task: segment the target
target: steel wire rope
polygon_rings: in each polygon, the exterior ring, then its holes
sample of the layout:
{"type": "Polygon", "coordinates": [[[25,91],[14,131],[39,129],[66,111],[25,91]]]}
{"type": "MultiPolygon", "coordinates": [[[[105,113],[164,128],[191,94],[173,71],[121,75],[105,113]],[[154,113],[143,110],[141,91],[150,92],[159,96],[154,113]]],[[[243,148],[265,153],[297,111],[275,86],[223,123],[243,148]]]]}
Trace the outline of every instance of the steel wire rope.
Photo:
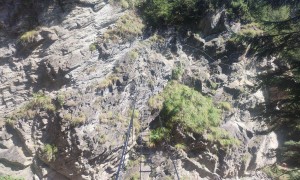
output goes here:
{"type": "Polygon", "coordinates": [[[136,103],[137,95],[136,95],[133,102],[132,113],[129,126],[126,133],[126,137],[124,143],[122,151],[122,153],[120,161],[117,172],[116,176],[116,180],[119,180],[121,169],[124,168],[125,164],[124,165],[125,160],[125,156],[127,149],[130,135],[133,124],[133,122],[135,111],[135,107],[136,103]]]}
{"type": "MultiPolygon", "coordinates": [[[[171,160],[174,167],[175,172],[178,180],[180,180],[179,173],[178,173],[176,165],[174,159],[173,160],[172,155],[169,154],[171,154],[169,148],[170,146],[168,142],[165,137],[165,135],[163,138],[166,144],[167,148],[167,153],[171,160]]],[[[162,123],[160,116],[159,117],[159,121],[161,128],[163,128],[162,123]]]]}

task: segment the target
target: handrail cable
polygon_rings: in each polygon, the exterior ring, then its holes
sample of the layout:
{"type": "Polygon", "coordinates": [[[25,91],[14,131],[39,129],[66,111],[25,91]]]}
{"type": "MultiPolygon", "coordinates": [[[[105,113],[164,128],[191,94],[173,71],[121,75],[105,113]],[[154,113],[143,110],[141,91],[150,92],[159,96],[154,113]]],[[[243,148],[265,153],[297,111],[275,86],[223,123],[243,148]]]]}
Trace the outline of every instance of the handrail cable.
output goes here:
{"type": "Polygon", "coordinates": [[[120,172],[123,167],[124,169],[125,163],[124,165],[125,159],[125,155],[128,145],[128,143],[130,135],[131,129],[133,125],[134,114],[135,112],[135,107],[137,96],[135,96],[135,98],[133,102],[133,108],[130,122],[129,126],[127,130],[126,137],[124,143],[121,157],[119,166],[118,167],[116,178],[116,180],[119,180],[120,172]]]}
{"type": "MultiPolygon", "coordinates": [[[[180,180],[179,173],[178,173],[176,165],[171,155],[169,154],[171,154],[168,148],[167,151],[167,152],[171,160],[175,170],[176,175],[178,180],[180,180]]],[[[164,139],[165,141],[167,146],[169,147],[168,141],[166,139],[164,135],[164,139]]],[[[159,115],[159,120],[161,128],[164,126],[162,126],[162,122],[159,115]]]]}

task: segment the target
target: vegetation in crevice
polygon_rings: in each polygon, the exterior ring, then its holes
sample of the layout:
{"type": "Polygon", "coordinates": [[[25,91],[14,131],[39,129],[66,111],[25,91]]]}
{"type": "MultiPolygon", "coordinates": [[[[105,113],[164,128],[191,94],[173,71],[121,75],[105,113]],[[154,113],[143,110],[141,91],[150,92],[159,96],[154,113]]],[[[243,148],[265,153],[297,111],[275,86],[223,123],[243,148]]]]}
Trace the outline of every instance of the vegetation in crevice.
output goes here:
{"type": "Polygon", "coordinates": [[[181,84],[176,81],[171,81],[165,89],[163,93],[157,95],[149,100],[149,106],[155,109],[160,110],[160,117],[164,127],[159,127],[151,131],[150,140],[157,143],[163,140],[170,141],[172,132],[178,127],[186,134],[191,133],[202,135],[204,139],[208,141],[217,143],[221,145],[222,147],[226,147],[234,145],[239,144],[239,141],[230,136],[227,132],[219,127],[221,122],[221,110],[216,108],[211,98],[203,96],[202,94],[195,90],[187,86],[181,84]]]}
{"type": "Polygon", "coordinates": [[[38,31],[34,30],[30,30],[32,31],[28,31],[23,34],[19,37],[19,41],[22,45],[26,46],[26,45],[35,41],[35,39],[38,35],[38,31]]]}
{"type": "Polygon", "coordinates": [[[130,11],[125,14],[119,18],[112,28],[107,30],[98,40],[99,43],[106,42],[106,43],[111,42],[118,42],[120,43],[125,42],[132,41],[137,37],[141,35],[143,30],[144,26],[142,19],[134,12],[130,11]]]}
{"type": "Polygon", "coordinates": [[[77,112],[79,113],[70,114],[72,113],[64,113],[63,115],[63,119],[69,122],[71,122],[69,123],[73,126],[77,126],[84,123],[86,120],[87,119],[85,114],[81,112],[77,112]]]}
{"type": "Polygon", "coordinates": [[[184,72],[184,70],[181,66],[180,64],[179,66],[175,67],[172,71],[172,79],[175,80],[180,80],[184,72]]]}
{"type": "Polygon", "coordinates": [[[89,46],[90,53],[91,52],[93,52],[97,50],[97,44],[95,43],[91,43],[89,46]]]}
{"type": "Polygon", "coordinates": [[[232,107],[230,103],[228,102],[223,102],[225,101],[221,102],[218,104],[220,107],[222,109],[226,111],[231,111],[232,109],[232,107]]]}
{"type": "Polygon", "coordinates": [[[58,150],[58,148],[54,145],[49,144],[45,144],[43,148],[41,154],[42,152],[42,156],[46,159],[45,160],[49,162],[51,161],[55,161],[58,150]]]}
{"type": "Polygon", "coordinates": [[[137,59],[139,57],[139,53],[137,49],[134,49],[130,51],[127,53],[127,55],[129,59],[129,60],[133,61],[137,59]]]}
{"type": "Polygon", "coordinates": [[[13,125],[15,121],[22,118],[31,119],[35,117],[40,110],[42,110],[50,112],[55,112],[57,108],[54,103],[51,97],[43,93],[34,93],[32,99],[27,103],[22,106],[18,109],[12,112],[6,119],[6,123],[10,125],[13,125]]]}
{"type": "Polygon", "coordinates": [[[150,139],[151,142],[154,143],[159,143],[165,140],[168,141],[170,140],[170,129],[169,129],[165,127],[158,127],[158,128],[151,130],[150,139]]]}
{"type": "Polygon", "coordinates": [[[175,146],[176,149],[181,150],[187,150],[187,145],[183,143],[177,143],[175,146]]]}
{"type": "Polygon", "coordinates": [[[120,79],[117,75],[118,72],[113,72],[115,73],[110,74],[106,77],[103,79],[99,81],[98,80],[94,82],[94,83],[88,86],[87,86],[86,90],[89,91],[95,91],[93,90],[99,91],[111,86],[112,86],[120,79]]]}
{"type": "Polygon", "coordinates": [[[66,94],[63,94],[61,93],[57,95],[56,100],[57,101],[59,106],[62,107],[65,103],[66,98],[66,94]]]}

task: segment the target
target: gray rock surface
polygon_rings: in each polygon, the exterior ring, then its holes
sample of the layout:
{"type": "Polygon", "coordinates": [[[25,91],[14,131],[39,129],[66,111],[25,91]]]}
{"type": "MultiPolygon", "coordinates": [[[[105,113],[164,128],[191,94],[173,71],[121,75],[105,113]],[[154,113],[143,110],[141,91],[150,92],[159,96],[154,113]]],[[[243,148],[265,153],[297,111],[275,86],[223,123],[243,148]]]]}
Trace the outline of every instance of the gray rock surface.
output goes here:
{"type": "MultiPolygon", "coordinates": [[[[203,149],[198,148],[196,153],[180,151],[170,148],[176,158],[176,165],[182,177],[209,179],[220,178],[231,179],[240,177],[258,179],[267,179],[264,173],[255,171],[269,164],[275,163],[276,159],[271,153],[278,145],[276,134],[257,135],[256,132],[265,129],[264,125],[255,120],[256,112],[266,101],[264,88],[258,90],[254,88],[257,84],[256,75],[263,72],[268,63],[254,64],[250,59],[242,58],[232,59],[233,63],[224,65],[223,61],[215,59],[201,51],[224,53],[226,36],[222,35],[205,39],[195,35],[191,38],[199,45],[201,52],[190,46],[184,46],[186,39],[170,28],[161,34],[164,38],[162,42],[155,40],[154,36],[144,39],[137,37],[131,41],[105,42],[97,44],[96,51],[89,47],[109,30],[113,29],[117,19],[128,12],[99,0],[80,0],[76,3],[67,0],[63,9],[57,2],[49,6],[39,6],[41,10],[37,17],[40,25],[36,30],[37,34],[32,42],[27,45],[20,45],[19,38],[28,22],[24,20],[8,25],[7,21],[12,15],[7,11],[9,4],[4,4],[0,11],[0,23],[4,28],[0,29],[0,121],[1,125],[0,136],[0,175],[12,175],[32,179],[109,179],[114,176],[118,166],[125,133],[128,126],[133,100],[136,96],[136,108],[138,119],[148,124],[157,116],[148,108],[148,99],[163,90],[171,76],[172,69],[180,63],[185,69],[182,79],[186,85],[192,85],[191,79],[198,83],[197,90],[212,97],[216,102],[228,101],[232,106],[231,111],[224,111],[222,127],[241,142],[239,146],[232,147],[222,156],[218,155],[215,145],[205,143],[191,135],[195,147],[212,146],[203,149]],[[51,103],[55,104],[55,111],[49,111],[45,108],[38,108],[28,112],[28,118],[9,119],[12,115],[33,99],[32,95],[37,92],[43,92],[52,99],[51,103]],[[57,152],[49,155],[54,158],[49,160],[45,148],[47,144],[57,148],[57,152]],[[133,58],[131,52],[137,52],[137,57],[133,58]],[[14,125],[9,126],[11,120],[14,125]]],[[[157,175],[153,179],[160,179],[175,173],[166,150],[157,148],[153,158],[157,175]]],[[[208,17],[204,31],[217,33],[225,31],[224,24],[224,13],[221,11],[208,17]]],[[[130,141],[129,151],[136,152],[136,141],[130,141]]],[[[140,127],[135,124],[133,140],[137,139],[140,127]]],[[[126,157],[126,164],[131,157],[130,153],[126,157]]],[[[124,173],[128,178],[132,174],[124,173]]],[[[26,14],[21,10],[19,14],[26,14]]],[[[148,127],[141,127],[146,131],[148,127]]],[[[18,6],[16,0],[14,6],[18,6]]]]}

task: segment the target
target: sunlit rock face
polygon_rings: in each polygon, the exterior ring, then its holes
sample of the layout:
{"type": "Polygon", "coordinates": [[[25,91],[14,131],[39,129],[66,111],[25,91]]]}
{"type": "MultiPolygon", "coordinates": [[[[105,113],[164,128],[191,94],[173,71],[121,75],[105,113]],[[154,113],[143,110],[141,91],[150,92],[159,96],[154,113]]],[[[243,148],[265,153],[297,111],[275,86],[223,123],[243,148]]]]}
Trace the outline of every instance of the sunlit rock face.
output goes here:
{"type": "MultiPolygon", "coordinates": [[[[143,122],[143,127],[134,126],[133,140],[129,142],[129,152],[126,158],[126,165],[137,154],[136,141],[140,130],[147,132],[149,123],[154,123],[159,113],[152,110],[149,106],[149,98],[161,92],[172,77],[172,70],[180,65],[185,69],[181,78],[182,83],[194,88],[201,93],[212,98],[216,102],[228,102],[232,106],[227,110],[222,110],[222,120],[221,127],[241,143],[226,150],[220,150],[216,144],[204,142],[203,137],[192,134],[186,135],[178,128],[176,134],[190,142],[190,150],[182,151],[171,147],[168,151],[162,147],[155,147],[152,158],[156,174],[153,178],[158,179],[174,175],[174,170],[168,152],[173,152],[177,168],[181,177],[199,178],[203,179],[244,177],[249,178],[268,179],[263,173],[253,173],[258,169],[277,160],[271,152],[278,147],[277,136],[273,133],[258,136],[258,131],[263,131],[266,127],[261,122],[256,120],[260,113],[264,111],[264,103],[267,99],[265,88],[254,88],[258,83],[256,77],[267,65],[254,63],[254,59],[245,57],[244,53],[237,54],[227,49],[225,43],[233,29],[238,30],[237,25],[229,25],[222,11],[209,15],[203,21],[207,36],[201,36],[191,33],[180,33],[170,27],[157,34],[149,30],[145,31],[145,35],[134,32],[127,33],[131,37],[112,36],[112,32],[117,32],[119,19],[123,17],[133,17],[136,27],[143,23],[135,13],[99,0],[61,1],[41,1],[33,5],[22,6],[19,0],[0,2],[0,121],[1,125],[0,138],[0,175],[11,175],[28,179],[110,179],[115,175],[119,162],[125,133],[128,126],[134,99],[136,98],[135,108],[138,113],[137,119],[143,122]],[[209,56],[213,53],[225,54],[227,59],[225,61],[209,56]]],[[[123,173],[124,178],[129,178],[138,170],[136,166],[132,166],[123,173]]]]}

